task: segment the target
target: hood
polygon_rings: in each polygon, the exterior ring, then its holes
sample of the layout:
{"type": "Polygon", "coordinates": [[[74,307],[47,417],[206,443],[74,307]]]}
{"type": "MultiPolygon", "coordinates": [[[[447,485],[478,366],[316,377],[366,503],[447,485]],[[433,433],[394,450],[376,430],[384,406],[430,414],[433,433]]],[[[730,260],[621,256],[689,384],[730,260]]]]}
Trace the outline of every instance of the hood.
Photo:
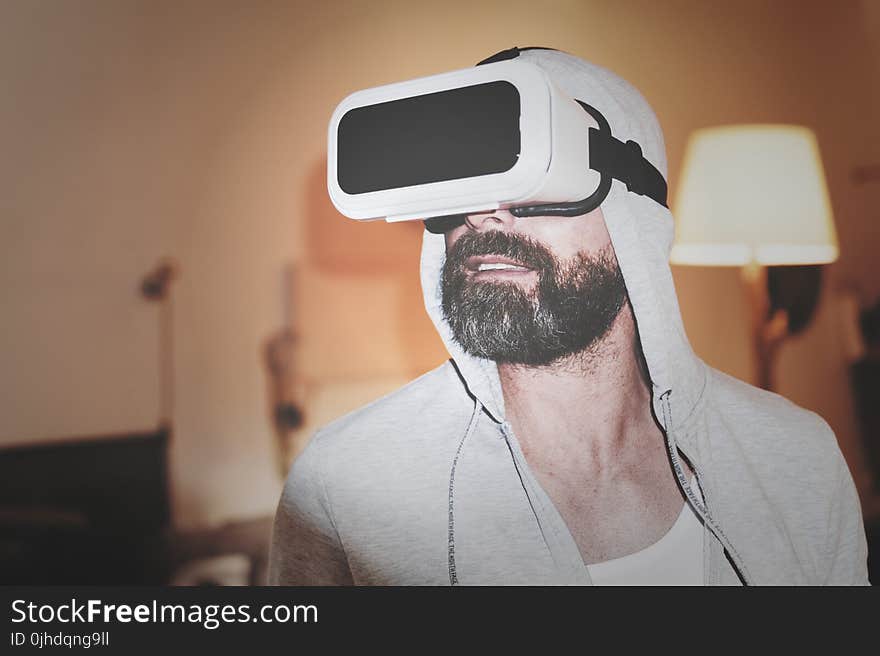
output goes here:
{"type": "MultiPolygon", "coordinates": [[[[669,265],[669,256],[674,234],[674,224],[671,212],[649,198],[630,193],[622,182],[614,180],[608,196],[601,206],[610,238],[629,294],[653,389],[652,399],[656,417],[665,417],[665,429],[681,428],[693,413],[705,384],[706,368],[693,352],[685,334],[669,265]],[[662,409],[662,399],[668,406],[662,409]]],[[[644,155],[667,179],[667,167],[664,140],[654,112],[638,91],[624,80],[607,70],[560,51],[545,49],[520,50],[520,57],[544,70],[565,93],[595,107],[608,119],[614,136],[623,141],[634,140],[641,146],[644,155]]],[[[471,394],[496,421],[503,422],[505,409],[495,362],[470,356],[453,340],[451,330],[442,315],[440,280],[445,258],[444,236],[424,232],[421,258],[421,280],[426,308],[471,394]]],[[[679,433],[679,441],[687,436],[679,433]]]]}

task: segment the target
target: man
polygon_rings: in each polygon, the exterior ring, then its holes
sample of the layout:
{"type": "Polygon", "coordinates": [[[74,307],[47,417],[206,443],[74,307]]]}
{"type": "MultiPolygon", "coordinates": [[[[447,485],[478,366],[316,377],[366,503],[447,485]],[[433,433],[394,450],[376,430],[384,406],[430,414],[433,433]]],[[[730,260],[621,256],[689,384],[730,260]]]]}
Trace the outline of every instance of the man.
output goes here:
{"type": "MultiPolygon", "coordinates": [[[[600,207],[576,216],[517,216],[513,208],[467,215],[464,220],[440,225],[443,234],[424,234],[421,275],[427,308],[453,359],[398,391],[320,430],[294,465],[277,511],[270,565],[270,582],[288,585],[369,584],[866,584],[866,538],[854,485],[832,432],[822,419],[776,395],[752,387],[708,367],[691,350],[682,325],[668,262],[673,233],[673,219],[665,207],[615,181],[600,207]]],[[[635,89],[611,73],[564,53],[545,49],[514,49],[513,55],[538,66],[571,97],[589,104],[606,117],[617,139],[635,141],[646,159],[666,177],[663,139],[653,113],[635,89]]]]}

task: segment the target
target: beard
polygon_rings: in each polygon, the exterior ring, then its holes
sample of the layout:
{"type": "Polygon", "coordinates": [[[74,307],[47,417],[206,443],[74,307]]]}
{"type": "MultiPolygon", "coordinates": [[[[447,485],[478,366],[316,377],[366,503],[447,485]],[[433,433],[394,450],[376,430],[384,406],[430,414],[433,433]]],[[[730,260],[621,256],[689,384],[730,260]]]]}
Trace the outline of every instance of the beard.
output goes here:
{"type": "Polygon", "coordinates": [[[469,354],[501,363],[531,366],[546,366],[566,357],[589,351],[604,339],[627,299],[626,287],[611,245],[593,255],[582,252],[569,259],[559,260],[543,245],[525,236],[493,230],[485,233],[466,233],[455,242],[448,252],[441,279],[442,311],[456,342],[469,354]],[[481,281],[472,279],[466,264],[467,258],[481,255],[499,255],[513,260],[534,271],[538,281],[528,288],[512,281],[481,281]]]}

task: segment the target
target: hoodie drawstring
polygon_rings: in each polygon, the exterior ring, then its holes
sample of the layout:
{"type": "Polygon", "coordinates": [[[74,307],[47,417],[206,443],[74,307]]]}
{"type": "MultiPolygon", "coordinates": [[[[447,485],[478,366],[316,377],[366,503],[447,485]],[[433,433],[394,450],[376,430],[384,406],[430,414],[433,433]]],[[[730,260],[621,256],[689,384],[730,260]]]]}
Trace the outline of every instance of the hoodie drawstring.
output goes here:
{"type": "Polygon", "coordinates": [[[744,583],[748,586],[751,578],[740,556],[709,512],[708,507],[698,500],[684,472],[671,427],[672,423],[672,416],[671,405],[669,400],[672,390],[668,389],[660,397],[663,414],[665,441],[667,450],[678,482],[692,506],[721,543],[730,556],[744,583]]]}
{"type": "Polygon", "coordinates": [[[474,408],[466,430],[457,448],[450,472],[448,494],[448,570],[450,585],[457,585],[458,581],[455,562],[454,527],[454,482],[457,463],[464,444],[473,433],[476,427],[479,416],[481,414],[483,407],[479,400],[475,398],[474,408]]]}

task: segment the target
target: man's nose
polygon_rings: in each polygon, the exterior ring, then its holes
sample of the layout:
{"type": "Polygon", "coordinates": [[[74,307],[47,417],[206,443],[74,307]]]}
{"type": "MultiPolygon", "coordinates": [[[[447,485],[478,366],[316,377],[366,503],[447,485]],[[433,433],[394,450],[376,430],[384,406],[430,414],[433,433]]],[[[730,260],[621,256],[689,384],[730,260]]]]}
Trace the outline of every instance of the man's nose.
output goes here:
{"type": "Polygon", "coordinates": [[[516,218],[507,210],[501,210],[499,209],[492,212],[468,215],[465,222],[470,229],[480,232],[496,229],[509,229],[514,225],[516,218]]]}

